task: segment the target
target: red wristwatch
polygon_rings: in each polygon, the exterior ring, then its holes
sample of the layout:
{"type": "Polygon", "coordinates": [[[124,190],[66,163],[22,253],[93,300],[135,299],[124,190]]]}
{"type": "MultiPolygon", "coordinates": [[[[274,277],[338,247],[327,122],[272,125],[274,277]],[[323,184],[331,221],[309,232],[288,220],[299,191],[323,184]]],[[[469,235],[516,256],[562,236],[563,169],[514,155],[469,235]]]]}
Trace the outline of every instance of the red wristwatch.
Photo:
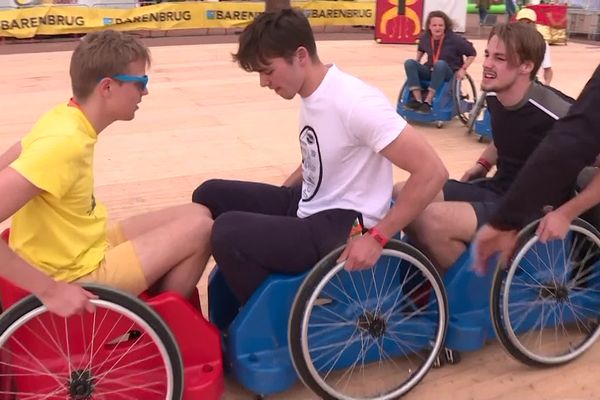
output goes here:
{"type": "Polygon", "coordinates": [[[368,234],[373,238],[383,247],[388,243],[389,239],[381,232],[376,228],[372,228],[368,230],[368,234]]]}

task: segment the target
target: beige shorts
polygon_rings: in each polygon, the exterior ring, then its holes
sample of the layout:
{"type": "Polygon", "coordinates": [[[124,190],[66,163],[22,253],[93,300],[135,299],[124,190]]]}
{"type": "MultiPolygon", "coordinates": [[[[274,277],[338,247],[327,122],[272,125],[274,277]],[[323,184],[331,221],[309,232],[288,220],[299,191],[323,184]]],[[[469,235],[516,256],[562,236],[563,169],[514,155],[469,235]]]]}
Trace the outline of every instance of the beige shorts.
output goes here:
{"type": "Polygon", "coordinates": [[[107,229],[107,239],[109,246],[104,259],[96,270],[76,280],[76,282],[83,283],[97,283],[122,290],[136,296],[145,291],[148,287],[145,276],[143,272],[139,258],[131,241],[127,240],[123,233],[119,223],[115,223],[107,229]]]}

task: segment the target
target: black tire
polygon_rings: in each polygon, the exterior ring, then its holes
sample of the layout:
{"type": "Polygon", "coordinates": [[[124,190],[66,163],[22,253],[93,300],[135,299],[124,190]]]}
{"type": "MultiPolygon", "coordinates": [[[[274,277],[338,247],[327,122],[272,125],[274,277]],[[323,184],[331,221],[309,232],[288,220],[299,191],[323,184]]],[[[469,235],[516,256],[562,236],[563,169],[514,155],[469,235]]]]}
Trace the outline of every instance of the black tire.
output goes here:
{"type": "Polygon", "coordinates": [[[505,268],[500,264],[496,270],[492,285],[490,306],[493,324],[496,335],[505,350],[516,359],[528,365],[540,367],[551,367],[568,363],[583,354],[600,336],[600,294],[600,278],[597,271],[597,266],[600,261],[600,233],[587,222],[577,219],[571,225],[570,232],[564,241],[551,241],[546,244],[538,242],[536,232],[539,221],[535,221],[523,229],[519,234],[515,249],[505,268]],[[530,305],[532,309],[541,305],[543,311],[539,321],[540,328],[531,350],[528,346],[527,338],[536,329],[530,329],[529,325],[537,329],[538,322],[530,322],[534,313],[522,311],[523,307],[530,305]],[[567,335],[569,339],[565,345],[566,350],[558,353],[547,355],[546,350],[542,350],[543,337],[551,336],[550,352],[556,353],[559,346],[559,335],[567,335]],[[572,325],[576,325],[575,336],[584,336],[576,344],[568,330],[572,325]],[[543,256],[552,260],[559,259],[561,253],[566,261],[568,252],[568,260],[563,263],[554,262],[544,262],[543,256]],[[541,262],[537,264],[525,257],[536,255],[541,262]],[[554,325],[542,326],[546,321],[550,322],[550,315],[554,316],[554,325]],[[514,309],[515,321],[511,319],[511,306],[519,309],[514,309]],[[549,328],[554,328],[554,335],[543,332],[549,328]],[[516,291],[511,292],[513,277],[517,283],[514,287],[516,291]],[[575,316],[569,320],[569,314],[575,316]],[[546,311],[546,304],[551,311],[546,311]],[[593,316],[585,315],[592,312],[593,316]],[[558,257],[553,256],[558,251],[558,257]]]}
{"type": "MultiPolygon", "coordinates": [[[[123,310],[132,313],[133,318],[137,317],[153,331],[145,331],[157,345],[165,368],[165,372],[171,374],[171,388],[165,391],[171,390],[172,395],[159,393],[158,396],[167,400],[181,400],[183,396],[184,384],[184,374],[182,358],[178,346],[172,333],[157,313],[140,300],[127,294],[109,288],[93,285],[84,285],[87,290],[97,295],[98,299],[92,300],[96,307],[96,312],[88,315],[94,315],[94,326],[96,326],[95,314],[104,309],[116,312],[123,310]]],[[[38,318],[65,321],[63,326],[67,327],[67,320],[49,313],[46,308],[37,297],[30,295],[13,305],[0,316],[0,346],[4,349],[7,342],[15,333],[19,334],[20,327],[38,318]]],[[[127,335],[121,335],[118,342],[105,342],[102,346],[111,346],[115,348],[128,341],[136,342],[145,333],[133,330],[135,331],[127,331],[127,335]]],[[[104,377],[94,377],[90,371],[88,380],[93,382],[97,390],[96,379],[100,381],[104,377]]],[[[91,371],[92,360],[98,351],[90,356],[90,362],[81,371],[85,369],[91,371]]],[[[75,364],[75,357],[73,361],[68,359],[69,371],[75,364]]],[[[43,367],[46,372],[51,375],[50,367],[43,367]]],[[[33,359],[34,355],[28,351],[27,356],[33,359]]],[[[69,336],[70,332],[65,328],[65,337],[69,336]]],[[[104,319],[96,327],[100,329],[104,319]]],[[[81,316],[81,326],[85,325],[81,316]]],[[[79,361],[79,367],[85,365],[79,361]]],[[[126,313],[118,315],[127,317],[126,313]]],[[[110,335],[106,335],[105,339],[108,339],[110,335]]],[[[82,327],[83,333],[87,330],[82,327]]],[[[90,348],[94,349],[93,343],[90,348]]],[[[121,361],[122,357],[115,362],[121,361]]],[[[143,370],[140,366],[136,368],[143,370]]],[[[104,311],[106,316],[108,311],[104,311]]],[[[106,363],[106,359],[101,361],[106,363]]],[[[38,324],[42,323],[39,319],[38,324]]],[[[92,330],[88,328],[88,332],[92,330]]]]}
{"type": "Polygon", "coordinates": [[[465,126],[469,120],[469,116],[471,111],[474,106],[477,99],[477,90],[473,80],[469,74],[465,74],[465,77],[462,81],[455,78],[452,79],[452,96],[456,113],[465,126]],[[462,87],[462,83],[466,80],[467,84],[467,93],[463,92],[462,87]],[[471,104],[471,108],[466,108],[462,106],[466,103],[471,104]]]}
{"type": "MultiPolygon", "coordinates": [[[[394,272],[386,291],[385,277],[377,292],[382,298],[377,297],[375,311],[363,307],[362,299],[355,302],[361,305],[358,319],[348,313],[347,320],[341,321],[344,327],[350,326],[354,331],[367,330],[363,323],[371,324],[381,317],[383,329],[376,334],[371,330],[374,326],[369,326],[369,334],[378,336],[373,342],[381,340],[376,347],[379,354],[380,365],[383,352],[383,361],[391,361],[397,366],[391,357],[405,356],[413,368],[410,357],[418,355],[421,365],[414,366],[414,370],[408,371],[409,377],[400,384],[387,391],[381,387],[374,388],[378,393],[358,396],[342,393],[327,383],[326,379],[316,378],[319,374],[307,347],[309,345],[308,321],[313,314],[313,307],[324,307],[314,312],[322,311],[336,302],[335,298],[325,293],[330,278],[338,278],[333,285],[342,293],[346,273],[342,264],[336,262],[344,247],[338,248],[323,259],[311,270],[298,291],[292,306],[289,324],[289,342],[292,361],[299,376],[306,386],[323,399],[335,400],[366,399],[390,400],[400,397],[413,388],[425,375],[432,366],[443,347],[448,321],[448,308],[446,295],[441,278],[431,262],[420,252],[406,243],[393,240],[386,245],[380,260],[398,259],[399,263],[391,271],[401,271],[401,264],[407,271],[398,273],[398,289],[391,293],[389,289],[397,289],[392,285],[396,280],[396,272],[394,272]],[[407,346],[414,353],[408,354],[398,346],[397,353],[388,353],[384,335],[388,334],[398,339],[395,343],[405,344],[398,338],[404,334],[408,336],[412,333],[394,331],[395,327],[401,326],[390,318],[392,315],[404,321],[422,311],[427,316],[424,321],[432,326],[422,325],[430,330],[435,340],[423,339],[427,345],[418,348],[407,346]],[[400,294],[408,291],[399,303],[394,303],[390,309],[382,304],[395,296],[395,301],[400,300],[400,294]],[[318,303],[332,297],[331,305],[318,303]],[[418,272],[408,274],[413,269],[418,272]],[[417,286],[424,281],[423,287],[417,286]],[[371,315],[371,319],[362,317],[371,315]]],[[[356,359],[363,357],[362,365],[357,366],[355,360],[350,370],[351,376],[355,368],[362,370],[363,380],[366,371],[370,367],[365,362],[367,352],[372,351],[374,344],[370,349],[358,352],[356,359]]],[[[356,344],[353,333],[342,349],[343,353],[356,344]]],[[[376,271],[375,268],[388,268],[381,265],[362,272],[381,275],[382,269],[376,271]]],[[[324,327],[325,332],[331,332],[327,339],[336,341],[338,336],[328,327],[324,327]]],[[[350,310],[356,304],[339,304],[346,310],[350,310]]],[[[363,286],[368,299],[372,289],[367,281],[368,290],[363,286]]],[[[428,329],[424,329],[418,333],[425,337],[428,329]]],[[[403,327],[411,327],[409,320],[403,327]]],[[[351,302],[350,296],[341,297],[351,302]]],[[[321,357],[323,353],[317,353],[317,358],[321,357]]],[[[351,274],[363,274],[357,271],[351,274]]],[[[333,363],[338,363],[339,356],[333,363]]],[[[337,328],[332,322],[333,330],[337,328]]],[[[336,346],[333,342],[329,347],[336,346]]],[[[338,367],[345,368],[345,364],[338,367]]],[[[392,377],[396,377],[392,370],[392,377]]],[[[357,297],[362,296],[355,292],[357,297]]],[[[335,368],[333,364],[330,371],[335,368]]],[[[369,364],[372,360],[366,360],[369,364]]]]}

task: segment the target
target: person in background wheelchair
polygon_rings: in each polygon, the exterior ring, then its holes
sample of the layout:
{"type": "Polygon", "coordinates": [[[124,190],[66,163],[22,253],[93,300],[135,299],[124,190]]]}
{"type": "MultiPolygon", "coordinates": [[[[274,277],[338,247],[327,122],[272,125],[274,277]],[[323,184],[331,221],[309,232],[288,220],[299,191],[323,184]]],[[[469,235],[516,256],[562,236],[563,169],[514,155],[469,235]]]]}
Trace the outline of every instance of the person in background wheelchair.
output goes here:
{"type": "MultiPolygon", "coordinates": [[[[489,92],[487,100],[492,124],[493,142],[488,145],[474,165],[465,172],[460,181],[450,179],[434,202],[428,206],[420,216],[406,228],[406,232],[414,243],[429,256],[435,265],[442,270],[448,269],[466,249],[467,245],[473,238],[478,228],[487,222],[503,195],[509,188],[530,155],[550,130],[557,119],[566,114],[573,100],[560,92],[534,80],[543,58],[545,43],[541,35],[532,25],[510,23],[498,25],[492,29],[485,52],[482,88],[489,92]],[[491,178],[486,177],[495,164],[496,172],[491,178]]],[[[529,216],[534,219],[538,214],[529,216]]]]}
{"type": "Polygon", "coordinates": [[[208,241],[213,221],[194,211],[200,207],[191,203],[132,217],[107,227],[107,210],[96,198],[94,192],[93,162],[95,145],[101,132],[115,121],[133,119],[143,96],[148,94],[146,69],[150,62],[150,52],[136,37],[112,30],[89,33],[80,41],[71,58],[70,73],[73,97],[43,115],[28,134],[0,156],[0,191],[5,194],[0,202],[0,221],[12,216],[9,243],[0,242],[0,274],[6,279],[37,296],[52,312],[62,316],[94,310],[89,298],[95,297],[77,285],[67,283],[100,283],[137,295],[151,287],[158,291],[175,291],[187,298],[193,291],[209,255],[201,252],[196,244],[208,241]]]}
{"type": "Polygon", "coordinates": [[[451,19],[442,11],[431,11],[427,17],[425,24],[427,30],[420,36],[416,59],[406,60],[404,64],[408,88],[412,94],[412,98],[405,104],[405,108],[429,114],[436,91],[442,87],[443,83],[451,80],[454,75],[458,79],[463,79],[467,70],[477,54],[473,44],[463,37],[453,32],[451,19]],[[422,84],[423,79],[429,81],[429,87],[424,88],[422,84]],[[428,54],[425,64],[420,64],[424,54],[428,54]],[[421,91],[427,89],[425,97],[421,91]]]}

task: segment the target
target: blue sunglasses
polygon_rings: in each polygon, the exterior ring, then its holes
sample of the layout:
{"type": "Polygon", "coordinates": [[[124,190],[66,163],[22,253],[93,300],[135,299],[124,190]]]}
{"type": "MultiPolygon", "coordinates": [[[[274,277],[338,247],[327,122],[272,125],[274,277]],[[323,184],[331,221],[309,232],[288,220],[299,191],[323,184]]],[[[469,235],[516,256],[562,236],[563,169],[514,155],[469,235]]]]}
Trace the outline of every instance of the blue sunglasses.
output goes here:
{"type": "Polygon", "coordinates": [[[142,91],[146,90],[147,85],[150,78],[146,75],[140,76],[124,74],[119,74],[111,76],[111,78],[122,82],[132,82],[137,84],[139,89],[142,91]]]}

